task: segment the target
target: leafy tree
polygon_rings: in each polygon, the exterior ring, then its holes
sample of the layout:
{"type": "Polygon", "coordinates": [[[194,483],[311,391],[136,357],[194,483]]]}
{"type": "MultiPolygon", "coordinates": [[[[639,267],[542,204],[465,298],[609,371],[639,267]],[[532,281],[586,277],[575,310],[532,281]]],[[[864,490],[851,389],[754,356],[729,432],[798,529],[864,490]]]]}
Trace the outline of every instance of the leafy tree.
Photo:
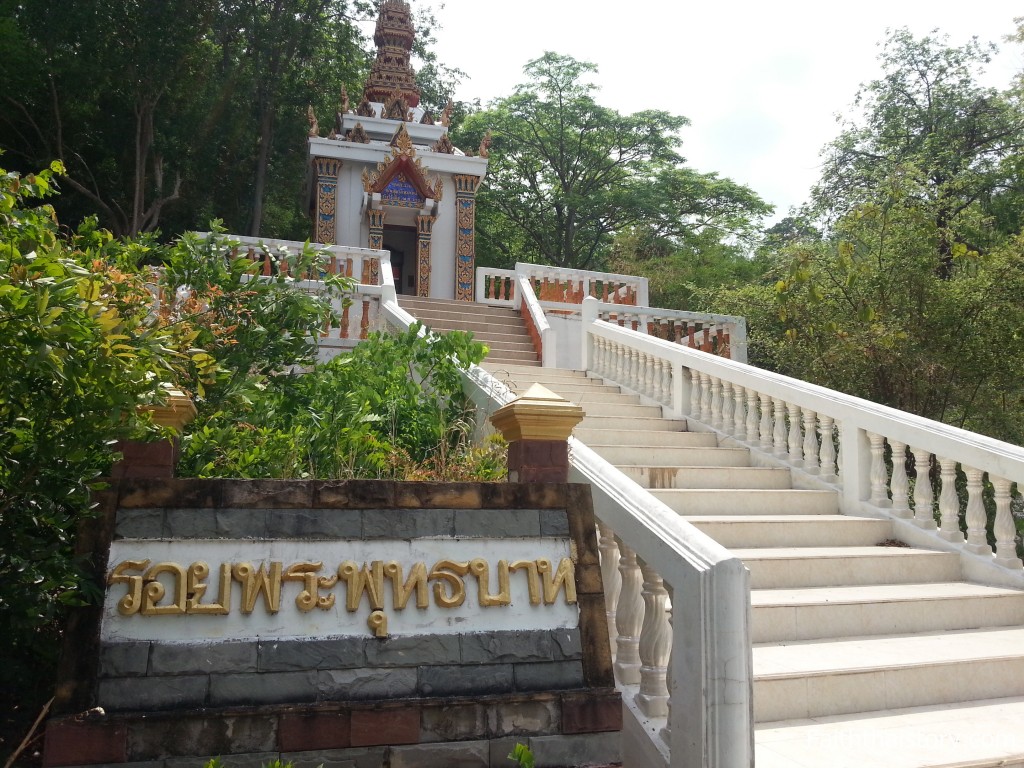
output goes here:
{"type": "Polygon", "coordinates": [[[513,95],[494,101],[488,109],[469,115],[457,139],[475,146],[489,129],[493,134],[488,175],[478,206],[478,250],[484,262],[508,264],[517,260],[547,262],[561,267],[586,268],[601,265],[608,256],[614,234],[641,227],[655,238],[683,240],[711,231],[732,235],[751,232],[755,219],[771,209],[751,191],[714,174],[701,174],[681,165],[679,130],[689,123],[685,118],[654,110],[624,115],[595,102],[596,86],[588,79],[597,69],[591,64],[550,52],[524,66],[527,82],[517,87],[513,95]]]}
{"type": "Polygon", "coordinates": [[[976,39],[959,48],[949,46],[946,38],[936,35],[916,39],[906,28],[891,32],[880,56],[884,76],[861,87],[854,104],[863,110],[862,120],[847,123],[839,137],[826,148],[824,176],[814,195],[818,210],[829,220],[834,220],[860,204],[886,199],[886,188],[895,178],[910,196],[900,204],[926,206],[936,229],[934,268],[941,277],[950,278],[956,256],[969,250],[984,251],[1009,231],[1020,229],[1022,206],[1007,215],[1001,233],[992,227],[993,222],[975,216],[973,208],[989,209],[991,203],[1019,183],[1019,154],[1024,145],[1024,112],[1015,100],[997,90],[980,86],[977,81],[995,46],[981,46],[976,39]]]}

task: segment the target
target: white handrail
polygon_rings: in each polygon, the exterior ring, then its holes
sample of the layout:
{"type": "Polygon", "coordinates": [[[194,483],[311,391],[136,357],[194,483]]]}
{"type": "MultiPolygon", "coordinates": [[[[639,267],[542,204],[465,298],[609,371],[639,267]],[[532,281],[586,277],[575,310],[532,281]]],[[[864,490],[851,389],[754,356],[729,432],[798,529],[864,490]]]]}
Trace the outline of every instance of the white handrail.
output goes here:
{"type": "Polygon", "coordinates": [[[542,367],[556,367],[556,336],[547,319],[540,303],[537,299],[526,277],[520,274],[516,279],[518,290],[515,297],[516,307],[522,315],[525,306],[525,312],[537,333],[541,346],[542,367]]]}

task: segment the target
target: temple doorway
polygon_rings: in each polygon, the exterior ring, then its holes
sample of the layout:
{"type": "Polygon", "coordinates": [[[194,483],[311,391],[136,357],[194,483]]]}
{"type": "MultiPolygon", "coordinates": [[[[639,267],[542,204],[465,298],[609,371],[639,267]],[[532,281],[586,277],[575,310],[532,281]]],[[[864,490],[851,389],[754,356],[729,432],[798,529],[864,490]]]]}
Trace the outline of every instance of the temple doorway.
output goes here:
{"type": "Polygon", "coordinates": [[[393,274],[397,293],[408,295],[415,295],[417,291],[416,280],[416,230],[411,227],[386,227],[384,231],[383,249],[390,251],[393,274]]]}

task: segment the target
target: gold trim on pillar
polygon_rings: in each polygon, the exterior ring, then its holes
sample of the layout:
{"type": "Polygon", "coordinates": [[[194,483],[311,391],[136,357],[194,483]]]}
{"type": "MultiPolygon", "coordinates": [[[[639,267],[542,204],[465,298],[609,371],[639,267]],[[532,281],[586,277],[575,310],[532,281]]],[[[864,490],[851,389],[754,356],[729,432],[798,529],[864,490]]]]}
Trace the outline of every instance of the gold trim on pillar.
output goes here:
{"type": "Polygon", "coordinates": [[[429,297],[430,293],[431,263],[431,242],[432,230],[436,217],[420,215],[416,217],[417,227],[417,296],[424,297],[429,297]]]}
{"type": "MultiPolygon", "coordinates": [[[[385,210],[370,208],[368,212],[369,232],[368,245],[369,249],[379,250],[383,249],[383,231],[385,216],[385,210]]],[[[362,283],[377,286],[380,282],[380,264],[378,259],[370,258],[364,262],[362,283]]]]}
{"type": "Polygon", "coordinates": [[[317,178],[316,201],[316,209],[314,229],[314,240],[319,243],[332,244],[338,242],[337,221],[337,196],[339,175],[343,164],[341,160],[332,158],[316,157],[314,160],[317,178]]]}
{"type": "Polygon", "coordinates": [[[475,271],[475,203],[476,191],[481,178],[473,175],[452,175],[456,188],[456,274],[455,299],[465,301],[473,301],[474,297],[473,287],[475,271]]]}

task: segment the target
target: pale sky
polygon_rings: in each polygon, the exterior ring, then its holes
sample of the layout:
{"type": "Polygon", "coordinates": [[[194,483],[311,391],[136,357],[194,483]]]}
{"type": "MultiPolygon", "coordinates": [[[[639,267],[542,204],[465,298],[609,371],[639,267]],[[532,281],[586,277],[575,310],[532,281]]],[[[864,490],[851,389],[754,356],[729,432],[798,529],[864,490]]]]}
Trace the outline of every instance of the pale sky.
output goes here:
{"type": "Polygon", "coordinates": [[[908,26],[918,37],[938,27],[957,46],[973,36],[999,44],[1000,56],[989,68],[991,86],[1006,87],[1013,74],[1024,69],[1022,48],[1002,41],[1015,29],[1014,16],[1024,15],[1024,8],[1004,0],[859,0],[853,3],[824,0],[706,0],[696,3],[632,0],[604,3],[531,0],[497,3],[478,0],[443,0],[411,0],[412,6],[431,5],[442,26],[435,49],[442,62],[464,70],[469,76],[456,94],[458,99],[487,101],[510,93],[523,79],[522,66],[548,49],[598,64],[599,102],[625,113],[657,108],[688,117],[692,125],[681,132],[688,165],[704,172],[713,171],[748,185],[777,208],[776,219],[804,201],[819,172],[819,150],[837,134],[836,114],[848,111],[859,84],[878,76],[877,54],[886,29],[908,26]]]}

